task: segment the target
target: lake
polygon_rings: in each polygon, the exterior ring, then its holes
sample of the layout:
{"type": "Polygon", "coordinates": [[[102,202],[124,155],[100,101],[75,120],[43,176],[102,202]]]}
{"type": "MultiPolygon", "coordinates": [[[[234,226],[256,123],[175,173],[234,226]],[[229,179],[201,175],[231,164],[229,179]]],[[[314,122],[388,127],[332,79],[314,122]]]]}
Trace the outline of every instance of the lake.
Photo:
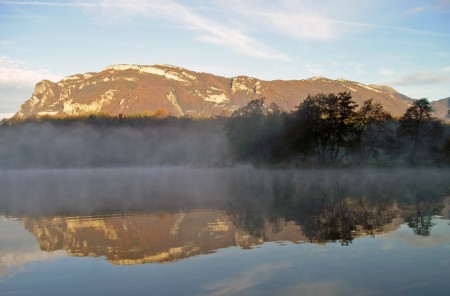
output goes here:
{"type": "Polygon", "coordinates": [[[243,166],[230,168],[202,168],[180,167],[147,168],[0,170],[0,295],[250,295],[443,295],[450,289],[450,169],[327,169],[291,170],[257,169],[243,166]]]}

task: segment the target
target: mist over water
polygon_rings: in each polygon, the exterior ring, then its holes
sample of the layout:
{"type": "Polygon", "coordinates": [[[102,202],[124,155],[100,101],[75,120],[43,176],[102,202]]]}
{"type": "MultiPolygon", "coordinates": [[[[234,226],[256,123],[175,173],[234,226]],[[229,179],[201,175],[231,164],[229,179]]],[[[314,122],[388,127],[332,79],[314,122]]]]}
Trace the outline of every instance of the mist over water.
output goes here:
{"type": "Polygon", "coordinates": [[[171,165],[210,166],[228,166],[232,160],[227,139],[221,122],[215,121],[208,122],[202,121],[176,121],[174,122],[157,122],[153,125],[134,126],[120,125],[106,126],[97,126],[80,122],[65,125],[42,122],[25,123],[14,126],[0,127],[0,169],[21,168],[75,168],[98,167],[141,167],[171,165]]]}
{"type": "Polygon", "coordinates": [[[288,205],[307,202],[353,198],[375,201],[383,200],[412,202],[440,198],[450,195],[450,169],[397,169],[346,169],[288,170],[256,169],[244,166],[231,168],[156,167],[150,168],[50,169],[8,170],[0,171],[0,212],[9,215],[87,215],[109,212],[166,210],[171,211],[206,208],[213,209],[225,209],[230,207],[256,209],[264,211],[275,203],[288,205]]]}
{"type": "Polygon", "coordinates": [[[325,169],[295,170],[257,169],[247,166],[213,168],[186,166],[169,166],[105,168],[45,168],[0,170],[0,227],[5,238],[0,243],[0,293],[37,294],[67,293],[80,294],[79,286],[82,282],[85,294],[144,294],[158,286],[158,294],[211,295],[225,287],[236,287],[248,274],[252,274],[239,293],[260,295],[266,293],[269,285],[272,295],[284,294],[290,286],[295,296],[313,281],[321,288],[330,281],[339,283],[339,287],[312,294],[325,295],[331,294],[349,295],[367,291],[377,291],[382,294],[408,295],[417,290],[416,283],[422,285],[419,294],[435,294],[448,288],[448,262],[444,260],[448,254],[450,199],[450,177],[450,169],[325,169]],[[421,267],[420,276],[414,269],[421,267]],[[26,241],[26,248],[20,246],[26,241]]]}

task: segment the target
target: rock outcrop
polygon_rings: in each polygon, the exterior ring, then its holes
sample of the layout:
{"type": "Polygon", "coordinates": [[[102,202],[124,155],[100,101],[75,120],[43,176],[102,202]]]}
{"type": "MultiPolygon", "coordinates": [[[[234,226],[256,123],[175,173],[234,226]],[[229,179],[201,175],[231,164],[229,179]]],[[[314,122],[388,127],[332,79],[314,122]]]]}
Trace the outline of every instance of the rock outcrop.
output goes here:
{"type": "Polygon", "coordinates": [[[160,110],[175,116],[207,117],[227,114],[247,104],[250,100],[265,97],[267,103],[274,102],[285,110],[292,110],[302,102],[309,94],[324,93],[336,93],[348,90],[359,105],[364,101],[371,98],[383,105],[393,116],[401,116],[412,100],[387,86],[367,85],[342,79],[334,80],[321,77],[299,80],[282,80],[266,81],[250,77],[242,76],[227,78],[205,73],[200,73],[169,65],[154,65],[150,66],[134,65],[112,65],[97,73],[93,72],[69,76],[56,83],[46,80],[38,83],[31,98],[24,103],[14,118],[24,118],[47,115],[58,116],[104,113],[115,115],[121,114],[154,113],[160,110]]]}

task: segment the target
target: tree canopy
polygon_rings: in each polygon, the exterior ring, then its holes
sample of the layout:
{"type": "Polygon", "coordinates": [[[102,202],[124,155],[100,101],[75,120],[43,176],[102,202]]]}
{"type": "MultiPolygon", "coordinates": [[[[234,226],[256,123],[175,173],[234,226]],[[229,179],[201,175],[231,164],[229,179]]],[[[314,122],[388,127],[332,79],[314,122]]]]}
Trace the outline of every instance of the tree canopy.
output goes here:
{"type": "Polygon", "coordinates": [[[414,102],[400,119],[396,120],[378,103],[371,99],[364,101],[359,109],[349,92],[343,92],[336,94],[322,94],[309,95],[295,110],[285,114],[274,104],[266,106],[264,98],[252,101],[242,108],[235,111],[226,124],[228,137],[240,161],[249,161],[255,163],[275,163],[293,165],[321,166],[367,164],[387,166],[396,165],[424,165],[437,164],[441,161],[450,158],[447,154],[450,131],[448,126],[431,117],[431,108],[428,99],[421,99],[414,102]]]}

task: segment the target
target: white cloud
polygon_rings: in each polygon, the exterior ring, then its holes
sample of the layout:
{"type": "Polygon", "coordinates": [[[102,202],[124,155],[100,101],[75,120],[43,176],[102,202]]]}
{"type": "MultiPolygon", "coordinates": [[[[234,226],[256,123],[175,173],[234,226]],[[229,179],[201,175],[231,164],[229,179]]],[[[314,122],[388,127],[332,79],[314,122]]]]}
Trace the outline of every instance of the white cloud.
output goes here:
{"type": "Polygon", "coordinates": [[[322,5],[320,9],[316,8],[314,1],[302,1],[301,3],[297,1],[281,1],[261,3],[262,2],[253,0],[246,1],[230,0],[228,1],[218,2],[222,10],[230,17],[238,18],[246,23],[248,27],[254,30],[262,30],[300,40],[328,40],[337,39],[344,31],[345,24],[341,23],[333,18],[328,16],[333,5],[322,5]]]}
{"type": "Polygon", "coordinates": [[[448,67],[443,68],[443,72],[446,73],[450,73],[450,66],[448,67]]]}
{"type": "Polygon", "coordinates": [[[39,6],[60,7],[92,7],[99,6],[98,4],[86,2],[68,2],[46,1],[0,1],[0,4],[8,5],[23,6],[39,6]]]}
{"type": "Polygon", "coordinates": [[[395,70],[388,68],[384,67],[380,69],[379,70],[379,74],[383,76],[391,76],[396,74],[395,70]]]}
{"type": "Polygon", "coordinates": [[[442,58],[446,58],[450,57],[450,51],[446,52],[440,52],[436,53],[437,56],[442,58]]]}
{"type": "Polygon", "coordinates": [[[163,1],[155,0],[151,1],[137,0],[126,1],[124,0],[102,0],[102,5],[103,16],[119,15],[119,17],[140,17],[154,19],[160,19],[181,25],[182,27],[197,33],[196,39],[203,42],[228,48],[236,52],[257,58],[264,59],[287,60],[288,58],[285,54],[274,51],[264,44],[251,37],[235,26],[219,23],[218,21],[202,15],[196,12],[192,9],[172,1],[163,1]]]}
{"type": "Polygon", "coordinates": [[[13,113],[0,113],[0,120],[5,118],[9,118],[13,116],[15,114],[13,113]]]}
{"type": "Polygon", "coordinates": [[[448,0],[441,0],[437,1],[433,1],[435,2],[428,5],[420,6],[412,8],[408,11],[409,13],[416,14],[429,11],[435,11],[443,14],[450,13],[450,1],[448,0]]]}
{"type": "Polygon", "coordinates": [[[362,63],[354,62],[349,62],[344,65],[344,69],[347,71],[357,73],[355,74],[360,74],[364,72],[364,65],[362,63]]]}
{"type": "Polygon", "coordinates": [[[408,10],[408,13],[415,14],[421,13],[429,9],[427,8],[429,7],[423,6],[417,6],[419,7],[415,7],[408,10]]]}
{"type": "Polygon", "coordinates": [[[391,85],[398,85],[402,86],[409,85],[425,85],[443,83],[450,83],[450,76],[446,75],[443,75],[431,72],[424,71],[422,72],[418,72],[407,75],[400,78],[401,79],[391,81],[386,84],[391,85]]]}
{"type": "Polygon", "coordinates": [[[54,74],[50,71],[45,69],[29,69],[24,62],[17,60],[4,56],[0,56],[0,86],[16,87],[18,88],[23,87],[34,86],[38,82],[44,79],[55,80],[59,80],[60,76],[54,74]]]}
{"type": "Polygon", "coordinates": [[[263,12],[256,13],[260,16],[260,21],[270,25],[273,29],[275,31],[284,35],[299,39],[313,39],[326,40],[335,39],[338,34],[336,27],[333,21],[317,14],[294,14],[285,12],[281,13],[263,12]]]}

